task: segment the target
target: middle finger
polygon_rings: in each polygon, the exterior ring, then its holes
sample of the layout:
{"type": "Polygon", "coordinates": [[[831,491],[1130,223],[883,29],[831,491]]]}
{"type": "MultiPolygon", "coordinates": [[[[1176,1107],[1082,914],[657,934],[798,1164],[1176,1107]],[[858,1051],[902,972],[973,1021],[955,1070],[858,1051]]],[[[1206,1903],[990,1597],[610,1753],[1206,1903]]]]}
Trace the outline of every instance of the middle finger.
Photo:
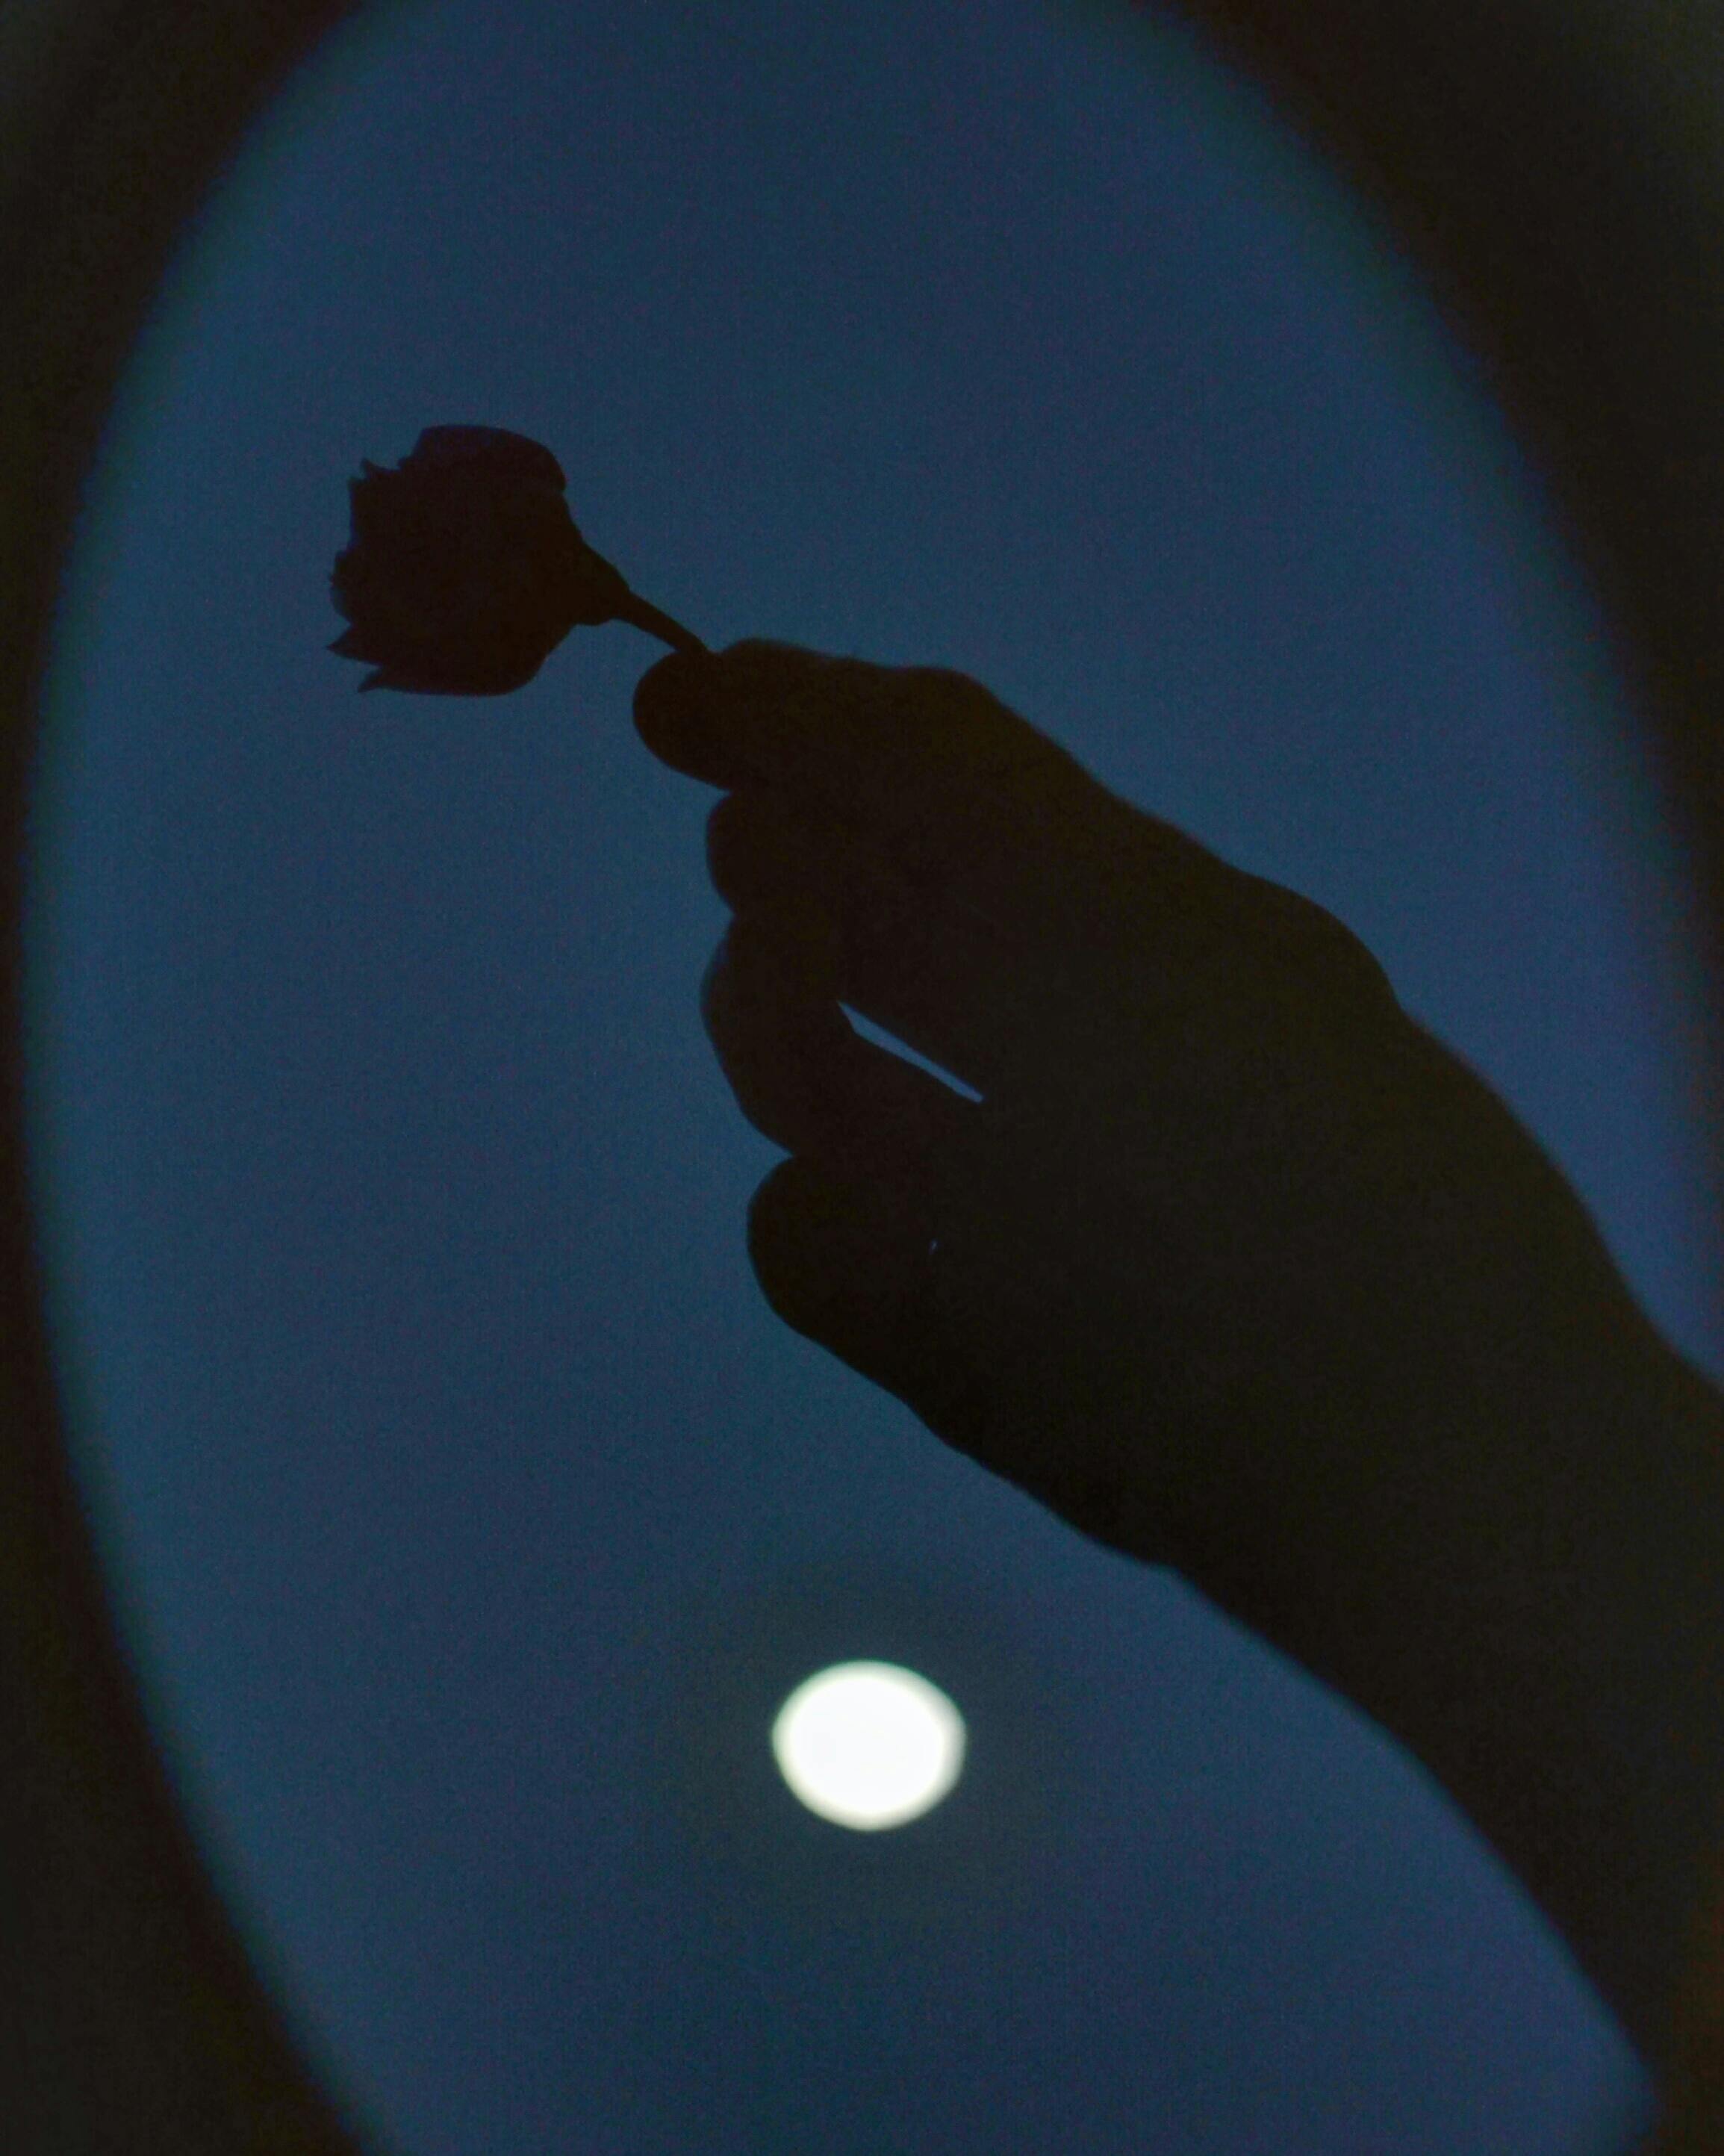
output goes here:
{"type": "Polygon", "coordinates": [[[821,937],[829,946],[838,998],[979,1093],[989,1094],[1008,1081],[1054,1016],[1058,989],[1044,957],[1030,936],[1008,932],[964,901],[931,864],[919,876],[884,857],[835,818],[814,818],[767,786],[750,785],[725,797],[708,819],[708,860],[715,888],[733,911],[783,923],[786,933],[821,937]]]}

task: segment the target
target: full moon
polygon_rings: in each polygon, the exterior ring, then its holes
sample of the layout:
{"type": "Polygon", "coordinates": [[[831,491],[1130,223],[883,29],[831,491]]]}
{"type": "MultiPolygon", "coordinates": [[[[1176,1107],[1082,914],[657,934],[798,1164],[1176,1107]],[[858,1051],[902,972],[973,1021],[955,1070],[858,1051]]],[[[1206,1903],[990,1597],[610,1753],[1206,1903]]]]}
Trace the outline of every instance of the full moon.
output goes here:
{"type": "Polygon", "coordinates": [[[859,1831],[897,1827],[926,1813],[950,1793],[962,1769],[966,1741],[964,1721],[950,1699],[930,1681],[907,1668],[880,1662],[857,1661],[831,1666],[808,1678],[785,1701],[772,1729],[772,1746],[784,1780],[803,1804],[821,1817],[859,1831]]]}

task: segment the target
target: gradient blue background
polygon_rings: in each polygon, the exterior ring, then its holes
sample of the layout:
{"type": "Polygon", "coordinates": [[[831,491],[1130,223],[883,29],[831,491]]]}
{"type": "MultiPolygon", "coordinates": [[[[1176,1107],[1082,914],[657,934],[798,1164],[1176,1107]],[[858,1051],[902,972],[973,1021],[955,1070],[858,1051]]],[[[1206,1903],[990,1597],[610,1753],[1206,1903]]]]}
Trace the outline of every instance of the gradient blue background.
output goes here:
{"type": "Polygon", "coordinates": [[[1576,1180],[1648,1306],[1709,1369],[1724,1368],[1695,1131],[1677,870],[1628,740],[1605,641],[1506,437],[1402,267],[1304,152],[1167,27],[1042,3],[453,0],[369,14],[295,81],[187,239],[112,423],[65,608],[37,809],[33,1086],[44,1219],[83,1476],[160,1730],[247,1932],[321,2066],[380,2141],[422,2156],[762,2152],[1552,2156],[1624,2146],[1648,2102],[1629,2051],[1516,1886],[1415,1767],[1353,1713],[1166,1578],[1089,1547],[771,1318],[746,1268],[743,1209],[775,1155],[736,1115],[698,1030],[695,986],[723,917],[703,875],[704,789],[663,771],[633,737],[629,690],[657,648],[623,629],[577,634],[525,693],[501,701],[357,696],[326,589],[360,456],[393,462],[428,423],[500,424],[554,447],[581,524],[644,592],[718,643],[750,634],[973,672],[1126,794],[1340,913],[1380,955],[1406,1003],[1490,1076],[1576,1180]],[[941,1678],[971,1717],[973,1767],[947,1806],[902,1835],[854,1837],[799,1813],[765,1764],[765,1715],[795,1678],[839,1651],[893,1653],[941,1678]]]}

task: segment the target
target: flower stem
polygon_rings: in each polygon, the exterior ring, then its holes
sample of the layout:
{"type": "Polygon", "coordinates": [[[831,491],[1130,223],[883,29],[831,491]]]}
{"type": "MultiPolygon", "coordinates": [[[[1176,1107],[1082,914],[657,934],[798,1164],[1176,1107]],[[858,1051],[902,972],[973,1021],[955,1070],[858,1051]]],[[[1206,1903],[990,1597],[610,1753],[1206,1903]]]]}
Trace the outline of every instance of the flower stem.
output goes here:
{"type": "Polygon", "coordinates": [[[678,621],[630,591],[613,618],[633,625],[669,645],[673,650],[704,654],[710,649],[703,640],[678,621]]]}

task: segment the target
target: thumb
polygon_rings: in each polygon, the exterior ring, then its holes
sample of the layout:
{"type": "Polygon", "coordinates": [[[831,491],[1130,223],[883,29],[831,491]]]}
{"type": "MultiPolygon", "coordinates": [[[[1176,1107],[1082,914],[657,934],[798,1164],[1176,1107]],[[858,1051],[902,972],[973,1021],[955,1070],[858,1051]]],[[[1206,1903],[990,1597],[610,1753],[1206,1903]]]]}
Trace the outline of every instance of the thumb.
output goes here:
{"type": "Polygon", "coordinates": [[[908,1194],[886,1187],[842,1181],[803,1158],[782,1162],[758,1187],[748,1212],[748,1249],[756,1276],[770,1306],[785,1322],[904,1402],[949,1442],[972,1419],[972,1394],[959,1359],[943,1335],[932,1291],[929,1230],[925,1214],[908,1194]]]}

